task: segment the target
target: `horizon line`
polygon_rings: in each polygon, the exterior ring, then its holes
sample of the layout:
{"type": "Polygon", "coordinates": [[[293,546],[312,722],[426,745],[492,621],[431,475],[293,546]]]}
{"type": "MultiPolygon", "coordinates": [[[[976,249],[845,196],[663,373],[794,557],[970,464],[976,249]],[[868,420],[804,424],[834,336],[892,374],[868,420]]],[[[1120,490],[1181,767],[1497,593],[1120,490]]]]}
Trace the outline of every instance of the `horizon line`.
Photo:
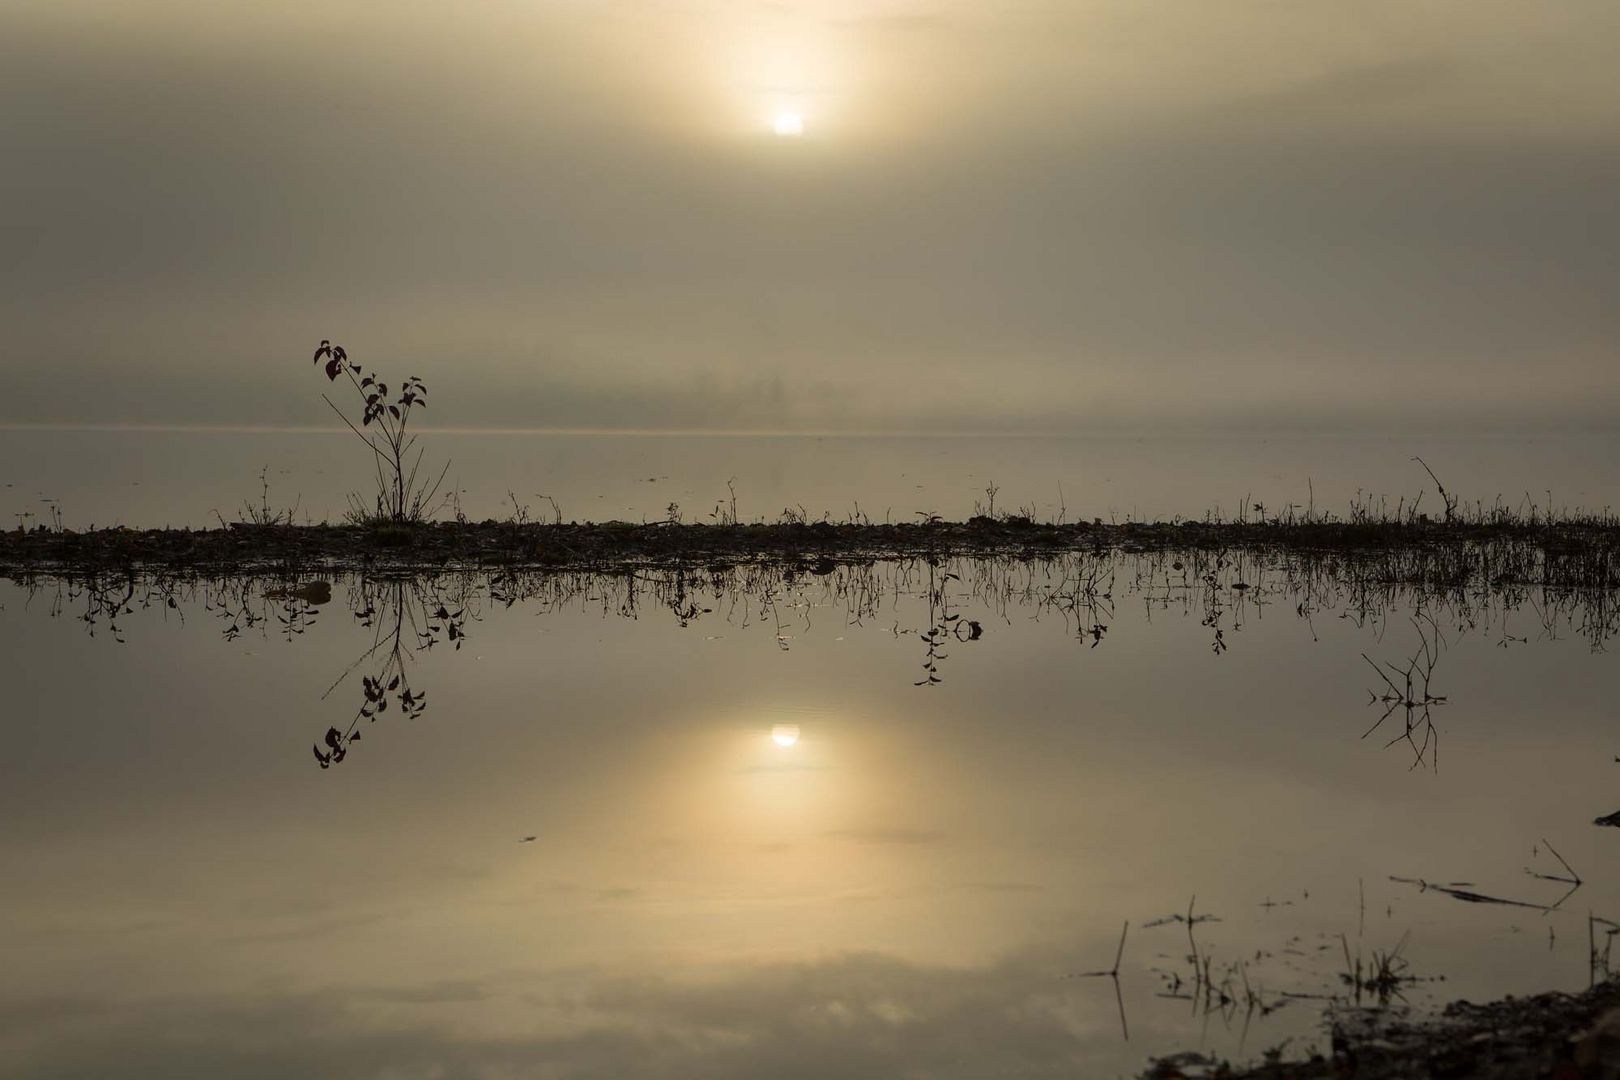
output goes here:
{"type": "MultiPolygon", "coordinates": [[[[915,429],[803,429],[548,427],[474,426],[425,426],[411,429],[419,433],[490,435],[545,435],[591,437],[814,438],[1002,438],[1113,439],[1266,438],[1270,437],[1335,438],[1345,437],[1432,438],[1554,437],[1620,435],[1620,423],[1575,426],[1511,425],[1483,427],[1471,430],[1442,425],[1417,434],[1404,427],[1340,427],[1312,430],[1304,427],[1242,428],[1223,426],[1168,430],[1147,426],[1112,427],[1093,431],[1053,428],[940,430],[915,429]]],[[[0,431],[75,431],[276,434],[352,434],[346,427],[317,425],[97,422],[42,422],[0,421],[0,431]]]]}

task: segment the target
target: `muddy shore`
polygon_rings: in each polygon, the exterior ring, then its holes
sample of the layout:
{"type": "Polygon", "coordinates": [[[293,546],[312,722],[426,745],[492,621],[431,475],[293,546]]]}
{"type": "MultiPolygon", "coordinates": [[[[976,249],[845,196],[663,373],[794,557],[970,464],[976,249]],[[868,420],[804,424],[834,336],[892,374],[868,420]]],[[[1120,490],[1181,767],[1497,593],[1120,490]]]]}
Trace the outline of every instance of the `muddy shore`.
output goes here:
{"type": "Polygon", "coordinates": [[[1607,981],[1581,994],[1552,993],[1480,1004],[1456,1001],[1434,1016],[1412,1015],[1401,1009],[1383,1010],[1345,1009],[1328,1014],[1331,1054],[1297,1061],[1278,1053],[1257,1065],[1237,1068],[1190,1052],[1157,1060],[1143,1076],[1148,1080],[1322,1080],[1351,1077],[1372,1080],[1407,1078],[1476,1078],[1501,1080],[1613,1078],[1620,1075],[1620,982],[1607,981]]]}
{"type": "Polygon", "coordinates": [[[1352,523],[1342,522],[1051,524],[1020,518],[977,517],[964,522],[931,521],[903,524],[796,523],[758,524],[444,522],[413,526],[237,525],[205,529],[14,530],[0,533],[0,571],[12,574],[94,572],[126,568],[177,573],[242,573],[270,570],[405,571],[487,566],[607,570],[652,564],[721,565],[752,560],[823,567],[831,563],[909,557],[995,556],[1035,558],[1072,552],[1227,551],[1356,558],[1400,552],[1419,555],[1430,571],[1526,583],[1612,588],[1620,585],[1620,526],[1609,524],[1352,523]]]}

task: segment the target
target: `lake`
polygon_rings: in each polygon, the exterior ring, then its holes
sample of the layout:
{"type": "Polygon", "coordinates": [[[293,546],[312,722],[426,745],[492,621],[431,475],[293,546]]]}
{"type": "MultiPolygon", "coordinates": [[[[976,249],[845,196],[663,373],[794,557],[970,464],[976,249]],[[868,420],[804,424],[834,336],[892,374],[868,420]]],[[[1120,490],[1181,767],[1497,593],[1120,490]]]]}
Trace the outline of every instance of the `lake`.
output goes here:
{"type": "MultiPolygon", "coordinates": [[[[0,925],[0,1073],[33,1076],[1057,1077],[1135,1074],[1151,1056],[1192,1048],[1239,1059],[1319,1045],[1329,1000],[1415,1004],[1587,987],[1620,919],[1619,833],[1592,823],[1620,807],[1614,596],[1512,586],[1416,590],[1326,561],[1172,552],[826,566],[645,569],[614,575],[470,573],[398,581],[340,576],[299,596],[274,579],[39,581],[0,584],[0,651],[7,657],[0,792],[7,917],[0,925]]],[[[130,463],[110,458],[103,493],[130,463]]],[[[618,462],[627,486],[646,460],[618,462]]]]}

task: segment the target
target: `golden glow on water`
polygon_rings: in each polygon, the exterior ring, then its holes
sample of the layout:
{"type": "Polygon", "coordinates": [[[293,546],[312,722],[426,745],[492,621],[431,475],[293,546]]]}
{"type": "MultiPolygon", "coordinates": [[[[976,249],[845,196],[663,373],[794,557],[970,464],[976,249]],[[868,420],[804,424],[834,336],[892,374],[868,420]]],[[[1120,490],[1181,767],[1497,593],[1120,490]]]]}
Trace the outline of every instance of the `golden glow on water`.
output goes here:
{"type": "MultiPolygon", "coordinates": [[[[715,1059],[713,1017],[724,1023],[726,1053],[791,1038],[864,1066],[870,1046],[888,1047],[897,1071],[973,1013],[984,1016],[985,1057],[941,1077],[996,1075],[1036,1043],[1079,1075],[1131,1072],[1143,1048],[1195,1043],[1203,1034],[1148,969],[1179,943],[1176,926],[1139,927],[1191,893],[1223,920],[1200,928],[1199,944],[1237,956],[1357,925],[1364,878],[1368,941],[1402,940],[1458,994],[1585,984],[1585,938],[1558,924],[1555,942],[1515,932],[1499,911],[1454,910],[1386,879],[1391,867],[1483,866],[1510,887],[1544,831],[1575,866],[1601,865],[1599,830],[1578,830],[1606,789],[1601,747],[1616,684],[1583,647],[1502,653],[1489,634],[1468,634],[1446,652],[1444,677],[1465,689],[1485,666],[1532,662],[1559,679],[1570,706],[1553,743],[1521,724],[1535,685],[1497,705],[1474,694],[1449,767],[1416,783],[1406,761],[1346,752],[1366,725],[1356,666],[1376,631],[1337,619],[1313,632],[1293,619],[1248,622],[1228,654],[1209,654],[1195,605],[1174,621],[1123,605],[1101,646],[1108,665],[1077,666],[1071,631],[1009,603],[1005,622],[964,586],[952,604],[993,627],[980,641],[957,643],[933,691],[911,686],[924,649],[903,627],[931,626],[927,597],[901,596],[863,626],[829,600],[781,651],[773,623],[719,623],[713,640],[587,609],[486,608],[474,651],[426,653],[411,671],[452,725],[377,723],[339,769],[307,762],[307,731],[272,722],[318,703],[333,677],[330,656],[254,637],[251,655],[210,626],[200,599],[182,598],[185,626],[132,612],[124,627],[140,667],[86,683],[72,708],[99,753],[43,742],[0,789],[0,805],[49,824],[0,839],[0,856],[27,871],[0,934],[14,982],[59,1001],[94,991],[153,1031],[153,1055],[206,1030],[217,1056],[260,1052],[254,1032],[280,1022],[335,1056],[341,1038],[300,1020],[338,990],[364,1002],[366,1031],[405,1060],[433,1030],[446,1059],[578,1052],[577,1032],[619,1055],[600,1074],[635,1075],[649,1038],[680,1037],[670,1075],[776,1075],[779,1061],[715,1059]],[[200,714],[257,671],[276,689],[253,703],[256,720],[211,731],[209,772],[195,770],[196,727],[172,718],[200,714]],[[1113,989],[1059,976],[1110,962],[1126,918],[1132,923],[1121,982],[1133,1043],[1122,1039],[1113,989]],[[1570,782],[1514,802],[1510,777],[1552,745],[1570,782]],[[1281,711],[1320,708],[1332,724],[1279,726],[1247,693],[1265,677],[1281,711]],[[620,679],[626,661],[668,666],[673,681],[620,679]],[[247,1033],[217,1023],[216,1000],[243,1011],[247,1033]],[[555,705],[540,722],[522,706],[540,687],[555,705]],[[548,663],[536,683],[536,617],[548,663]],[[1066,707],[1104,691],[1077,723],[1066,707]],[[1166,655],[1192,674],[1162,679],[1166,655]],[[1419,806],[1432,829],[1402,829],[1419,806]]],[[[45,715],[86,655],[10,583],[0,583],[0,651],[31,672],[18,715],[45,715]]],[[[42,1037],[0,1045],[0,1072],[48,1073],[48,1054],[116,1056],[130,1021],[81,1052],[101,1012],[41,1023],[42,1037]]],[[[1302,1008],[1270,1020],[1266,1039],[1310,1038],[1317,1018],[1302,1008]]],[[[1338,977],[1303,961],[1271,970],[1311,993],[1338,977]]],[[[340,622],[355,654],[371,647],[373,632],[340,622]]],[[[1607,880],[1585,886],[1599,905],[1620,906],[1607,880]]]]}

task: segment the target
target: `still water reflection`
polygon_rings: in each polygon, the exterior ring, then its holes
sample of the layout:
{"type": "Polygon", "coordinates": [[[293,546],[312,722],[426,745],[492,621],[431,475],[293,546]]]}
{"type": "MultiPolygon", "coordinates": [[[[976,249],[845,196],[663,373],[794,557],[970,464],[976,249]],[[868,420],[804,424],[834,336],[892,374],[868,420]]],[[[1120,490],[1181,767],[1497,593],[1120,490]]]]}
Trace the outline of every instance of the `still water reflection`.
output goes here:
{"type": "MultiPolygon", "coordinates": [[[[1341,567],[1170,553],[766,569],[385,579],[45,582],[0,585],[0,654],[7,657],[0,792],[7,917],[0,925],[0,1073],[33,1076],[1058,1076],[1131,1074],[1153,1054],[1198,1047],[1235,1058],[1322,1042],[1318,1018],[1327,999],[1427,1003],[1587,985],[1589,913],[1620,919],[1619,834],[1592,822],[1620,806],[1612,593],[1478,585],[1412,588],[1341,567]]],[[[1601,954],[1610,924],[1591,924],[1601,954]]]]}

